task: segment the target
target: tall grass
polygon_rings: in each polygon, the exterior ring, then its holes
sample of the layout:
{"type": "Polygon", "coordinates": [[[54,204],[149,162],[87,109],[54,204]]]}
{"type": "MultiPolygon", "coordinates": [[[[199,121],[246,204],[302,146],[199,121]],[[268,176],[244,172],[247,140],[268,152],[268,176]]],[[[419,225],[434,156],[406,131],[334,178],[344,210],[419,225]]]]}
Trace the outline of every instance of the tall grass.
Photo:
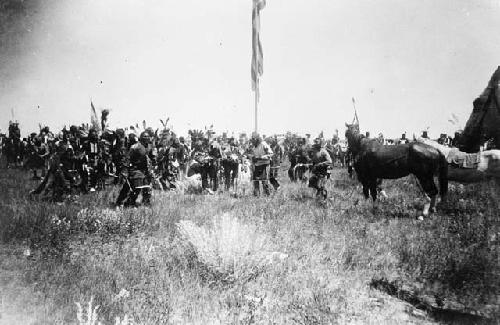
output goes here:
{"type": "Polygon", "coordinates": [[[132,320],[138,324],[274,323],[279,324],[306,323],[429,323],[431,319],[414,311],[412,307],[369,287],[372,278],[383,278],[409,286],[418,295],[434,297],[443,308],[457,308],[463,311],[480,313],[491,318],[499,316],[498,298],[500,281],[498,215],[498,187],[492,183],[451,189],[449,203],[429,219],[419,223],[416,212],[423,204],[422,196],[412,177],[383,183],[389,198],[382,201],[378,210],[373,211],[370,203],[363,200],[358,183],[347,178],[344,170],[335,170],[332,181],[328,185],[330,199],[325,205],[315,200],[312,192],[303,184],[289,184],[285,179],[279,192],[269,197],[256,198],[246,195],[237,199],[226,193],[211,196],[154,192],[152,208],[116,210],[108,208],[117,192],[116,188],[78,198],[72,202],[60,205],[28,200],[25,195],[34,184],[27,180],[28,176],[13,170],[0,174],[0,233],[2,241],[10,246],[30,249],[30,254],[19,262],[9,264],[10,257],[0,267],[17,269],[25,286],[46,297],[38,302],[48,311],[38,316],[46,323],[77,323],[77,312],[85,322],[89,319],[73,302],[87,302],[93,297],[92,306],[100,305],[95,320],[105,324],[114,324],[117,318],[132,320]]]}

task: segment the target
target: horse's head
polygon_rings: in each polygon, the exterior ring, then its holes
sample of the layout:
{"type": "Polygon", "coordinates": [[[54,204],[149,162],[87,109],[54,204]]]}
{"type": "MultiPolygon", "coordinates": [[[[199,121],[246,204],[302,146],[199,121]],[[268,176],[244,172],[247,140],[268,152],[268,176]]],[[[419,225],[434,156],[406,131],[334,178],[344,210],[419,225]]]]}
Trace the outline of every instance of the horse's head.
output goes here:
{"type": "Polygon", "coordinates": [[[347,139],[349,150],[355,155],[359,152],[361,144],[361,141],[363,137],[360,133],[359,126],[360,125],[356,123],[352,124],[347,124],[346,122],[347,131],[346,129],[345,136],[347,139]]]}

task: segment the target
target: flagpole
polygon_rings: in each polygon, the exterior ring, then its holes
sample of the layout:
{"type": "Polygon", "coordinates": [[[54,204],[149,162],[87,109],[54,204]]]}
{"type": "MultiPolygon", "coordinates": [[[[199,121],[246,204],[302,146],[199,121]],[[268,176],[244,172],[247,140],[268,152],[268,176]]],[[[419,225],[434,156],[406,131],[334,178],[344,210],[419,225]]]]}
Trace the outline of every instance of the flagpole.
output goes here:
{"type": "Polygon", "coordinates": [[[254,107],[255,105],[254,114],[254,122],[255,130],[254,130],[257,134],[258,130],[258,98],[259,84],[259,80],[257,77],[256,84],[256,88],[254,92],[254,107]]]}

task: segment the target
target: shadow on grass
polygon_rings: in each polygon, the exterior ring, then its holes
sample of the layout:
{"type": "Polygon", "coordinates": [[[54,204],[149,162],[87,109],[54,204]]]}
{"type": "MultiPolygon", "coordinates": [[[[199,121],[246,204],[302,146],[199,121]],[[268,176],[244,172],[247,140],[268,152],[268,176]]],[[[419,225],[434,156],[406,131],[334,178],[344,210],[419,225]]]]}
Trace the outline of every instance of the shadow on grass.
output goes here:
{"type": "Polygon", "coordinates": [[[382,278],[371,280],[370,287],[384,292],[399,299],[406,301],[418,309],[424,310],[435,320],[445,324],[468,325],[477,325],[496,324],[495,320],[478,315],[473,314],[464,310],[450,309],[443,306],[443,302],[435,297],[428,297],[421,296],[416,292],[408,288],[405,288],[400,284],[394,281],[392,282],[382,278]]]}

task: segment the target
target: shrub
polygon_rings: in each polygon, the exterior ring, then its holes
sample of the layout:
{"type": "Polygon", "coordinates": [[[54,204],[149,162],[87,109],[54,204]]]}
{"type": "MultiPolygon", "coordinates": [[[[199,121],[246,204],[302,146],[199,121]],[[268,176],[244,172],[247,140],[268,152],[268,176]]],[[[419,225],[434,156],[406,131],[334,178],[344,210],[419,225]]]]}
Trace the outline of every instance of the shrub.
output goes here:
{"type": "Polygon", "coordinates": [[[214,217],[212,221],[211,229],[197,226],[192,222],[187,220],[180,221],[178,224],[178,230],[183,240],[188,243],[189,247],[193,249],[199,262],[215,277],[224,282],[246,281],[254,277],[258,274],[270,263],[276,258],[280,259],[286,256],[279,253],[272,253],[269,249],[271,245],[270,241],[265,234],[259,232],[255,226],[245,225],[227,213],[220,216],[214,217]]]}

